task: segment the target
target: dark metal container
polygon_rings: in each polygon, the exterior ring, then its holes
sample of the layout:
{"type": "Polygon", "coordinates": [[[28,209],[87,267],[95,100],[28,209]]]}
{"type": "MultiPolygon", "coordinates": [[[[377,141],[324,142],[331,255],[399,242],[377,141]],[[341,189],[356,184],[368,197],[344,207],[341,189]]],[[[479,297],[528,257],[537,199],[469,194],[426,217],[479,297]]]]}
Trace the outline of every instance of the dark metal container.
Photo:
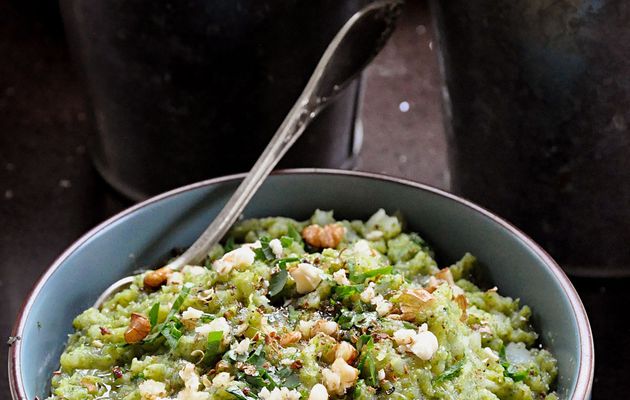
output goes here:
{"type": "Polygon", "coordinates": [[[438,22],[442,60],[446,86],[445,98],[453,190],[497,212],[523,229],[546,248],[570,273],[588,275],[630,275],[630,51],[630,3],[620,0],[521,0],[507,1],[485,0],[432,1],[438,22]]]}
{"type": "MultiPolygon", "coordinates": [[[[85,80],[96,129],[91,151],[98,170],[110,184],[129,197],[138,199],[190,182],[249,169],[297,99],[328,43],[347,19],[368,0],[322,0],[314,1],[280,0],[181,1],[111,0],[107,1],[61,0],[61,6],[68,37],[85,80]]],[[[343,167],[351,164],[359,142],[357,126],[359,81],[350,85],[330,107],[321,114],[279,166],[343,167]]]]}

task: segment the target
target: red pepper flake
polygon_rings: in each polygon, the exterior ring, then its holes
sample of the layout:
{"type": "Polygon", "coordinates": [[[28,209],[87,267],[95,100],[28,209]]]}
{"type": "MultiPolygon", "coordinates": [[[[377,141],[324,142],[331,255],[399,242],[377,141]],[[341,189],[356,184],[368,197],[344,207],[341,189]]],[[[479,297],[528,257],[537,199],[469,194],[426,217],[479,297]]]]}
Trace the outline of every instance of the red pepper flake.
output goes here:
{"type": "Polygon", "coordinates": [[[104,327],[100,327],[100,331],[101,335],[107,335],[111,334],[111,332],[108,328],[104,327]]]}
{"type": "Polygon", "coordinates": [[[242,391],[245,395],[249,395],[251,391],[250,390],[248,387],[246,387],[242,389],[242,391]]]}
{"type": "Polygon", "coordinates": [[[55,372],[54,370],[52,374],[55,375],[60,375],[63,373],[59,370],[56,370],[55,372]]]}
{"type": "Polygon", "coordinates": [[[115,378],[118,379],[122,378],[123,377],[123,373],[120,367],[118,366],[116,366],[112,368],[112,372],[115,378]]]}
{"type": "Polygon", "coordinates": [[[295,370],[299,369],[303,367],[303,364],[301,360],[297,359],[291,364],[291,368],[295,370]]]}

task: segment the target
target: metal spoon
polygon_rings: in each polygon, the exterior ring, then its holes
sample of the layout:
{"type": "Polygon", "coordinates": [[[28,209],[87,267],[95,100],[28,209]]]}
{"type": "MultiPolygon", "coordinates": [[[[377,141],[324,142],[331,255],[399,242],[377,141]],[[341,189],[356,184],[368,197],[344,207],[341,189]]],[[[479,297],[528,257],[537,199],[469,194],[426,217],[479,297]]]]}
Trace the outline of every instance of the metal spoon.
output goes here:
{"type": "MultiPolygon", "coordinates": [[[[206,256],[210,248],[221,240],[241,214],[246,205],[281,158],[300,136],[308,125],[327,105],[379,52],[393,31],[394,23],[402,5],[403,0],[379,0],[369,4],[351,17],[345,24],[330,43],[302,93],[277,131],[253,167],[217,216],[199,238],[181,255],[159,270],[168,271],[176,271],[186,265],[200,261],[206,256]]],[[[108,298],[131,284],[134,278],[130,276],[117,281],[106,289],[96,301],[94,307],[99,308],[108,298]]]]}

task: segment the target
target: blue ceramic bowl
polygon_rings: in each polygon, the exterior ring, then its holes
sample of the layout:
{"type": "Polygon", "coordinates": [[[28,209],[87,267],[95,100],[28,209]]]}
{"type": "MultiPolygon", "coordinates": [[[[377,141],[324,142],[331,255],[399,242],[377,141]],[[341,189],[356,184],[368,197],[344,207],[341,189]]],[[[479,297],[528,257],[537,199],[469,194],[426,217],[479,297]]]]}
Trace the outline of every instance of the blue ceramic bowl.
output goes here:
{"type": "MultiPolygon", "coordinates": [[[[545,344],[559,360],[558,392],[563,399],[585,399],[590,396],[594,364],[592,335],[585,310],[575,290],[561,269],[540,247],[518,230],[482,208],[440,190],[408,181],[363,173],[323,170],[293,170],[276,174],[268,179],[246,209],[245,217],[255,217],[283,215],[305,220],[315,208],[334,209],[337,217],[350,219],[367,217],[381,206],[389,211],[400,210],[407,219],[410,230],[417,231],[436,248],[441,265],[446,265],[469,251],[481,261],[483,272],[505,294],[520,298],[534,310],[533,321],[545,344]]],[[[232,193],[242,175],[215,179],[177,189],[139,204],[113,217],[86,234],[61,255],[42,277],[28,298],[16,322],[13,335],[20,338],[10,348],[9,373],[12,395],[15,400],[29,400],[47,397],[51,375],[58,365],[58,360],[72,327],[72,318],[90,305],[109,284],[139,268],[149,266],[161,260],[172,248],[188,246],[205,227],[232,193]]]]}

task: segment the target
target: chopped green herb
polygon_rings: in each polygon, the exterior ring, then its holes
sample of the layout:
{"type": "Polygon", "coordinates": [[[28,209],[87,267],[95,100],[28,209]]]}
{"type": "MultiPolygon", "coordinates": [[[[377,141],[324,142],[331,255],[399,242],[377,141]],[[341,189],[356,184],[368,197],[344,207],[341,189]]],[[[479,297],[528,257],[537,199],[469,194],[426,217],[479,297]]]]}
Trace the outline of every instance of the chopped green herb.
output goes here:
{"type": "Polygon", "coordinates": [[[450,380],[460,375],[465,361],[465,359],[462,359],[454,364],[443,372],[443,373],[434,378],[434,383],[440,383],[445,381],[450,380]]]}
{"type": "Polygon", "coordinates": [[[269,237],[265,236],[259,239],[261,246],[262,247],[254,249],[256,256],[256,260],[263,261],[271,261],[276,259],[275,255],[269,245],[269,243],[271,240],[269,237]]]}
{"type": "Polygon", "coordinates": [[[355,275],[351,274],[350,280],[355,283],[363,283],[366,279],[382,275],[390,274],[394,271],[392,266],[386,266],[386,267],[374,269],[360,274],[355,275]]]}
{"type": "Polygon", "coordinates": [[[525,370],[520,370],[515,366],[509,363],[506,357],[506,353],[505,346],[502,346],[499,352],[499,360],[501,364],[504,369],[503,373],[505,377],[508,377],[517,382],[524,380],[526,377],[528,372],[525,370]]]}
{"type": "Polygon", "coordinates": [[[284,287],[286,283],[288,278],[288,274],[286,268],[281,266],[279,271],[271,277],[269,284],[269,297],[273,297],[280,293],[284,287]]]}
{"type": "Polygon", "coordinates": [[[303,243],[301,235],[292,224],[288,226],[287,236],[297,243],[301,245],[303,245],[303,243]]]}
{"type": "Polygon", "coordinates": [[[292,245],[294,241],[291,237],[287,236],[282,236],[280,239],[280,241],[282,245],[282,247],[286,248],[291,246],[292,245]]]}
{"type": "Polygon", "coordinates": [[[364,378],[366,383],[371,386],[377,386],[378,382],[375,362],[373,355],[374,343],[371,335],[362,335],[357,342],[357,349],[361,354],[358,365],[358,368],[364,378]]]}
{"type": "MultiPolygon", "coordinates": [[[[155,325],[152,329],[152,333],[145,338],[142,343],[151,344],[155,342],[160,335],[163,335],[171,345],[173,339],[177,334],[179,327],[171,332],[164,334],[164,332],[167,328],[171,329],[168,324],[173,321],[175,315],[180,309],[183,303],[189,295],[191,288],[189,285],[185,285],[177,297],[168,313],[166,318],[163,323],[155,325]],[[171,334],[171,339],[166,336],[171,334]]],[[[177,339],[177,340],[181,337],[181,333],[177,339]]],[[[180,325],[182,323],[177,320],[180,325]]],[[[174,349],[174,346],[170,347],[174,349]]]]}
{"type": "Polygon", "coordinates": [[[156,302],[152,307],[149,312],[149,319],[152,330],[157,324],[159,314],[160,304],[159,302],[156,302]]]}
{"type": "Polygon", "coordinates": [[[226,391],[234,396],[238,399],[241,400],[245,400],[258,399],[258,396],[250,392],[246,395],[241,389],[235,386],[234,387],[230,387],[226,389],[226,391]]]}
{"type": "Polygon", "coordinates": [[[296,262],[301,260],[297,257],[288,257],[286,258],[282,258],[275,261],[280,267],[286,267],[286,264],[296,262]]]}
{"type": "Polygon", "coordinates": [[[161,331],[161,333],[165,338],[168,344],[171,349],[175,349],[182,335],[181,329],[182,325],[179,320],[175,319],[170,321],[164,325],[164,327],[161,331]]]}
{"type": "Polygon", "coordinates": [[[223,331],[212,331],[208,333],[206,346],[206,350],[205,357],[209,359],[213,359],[221,353],[221,345],[223,338],[223,331]]]}
{"type": "Polygon", "coordinates": [[[334,297],[339,300],[343,300],[355,294],[358,294],[362,292],[364,288],[364,285],[350,285],[346,286],[334,286],[334,297]]]}
{"type": "Polygon", "coordinates": [[[217,318],[214,315],[206,313],[203,313],[201,317],[200,318],[200,322],[204,323],[208,323],[212,321],[217,318]]]}

